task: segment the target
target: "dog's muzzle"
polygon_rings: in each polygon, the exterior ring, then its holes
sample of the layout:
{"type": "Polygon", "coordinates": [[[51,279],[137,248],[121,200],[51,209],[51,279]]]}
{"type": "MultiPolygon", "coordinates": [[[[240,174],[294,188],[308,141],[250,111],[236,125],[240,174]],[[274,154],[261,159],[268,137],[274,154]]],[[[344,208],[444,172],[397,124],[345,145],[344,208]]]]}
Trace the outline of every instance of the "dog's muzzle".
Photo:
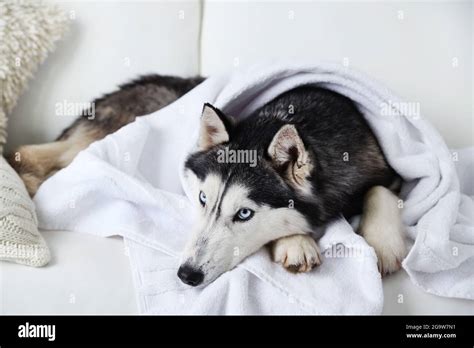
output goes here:
{"type": "Polygon", "coordinates": [[[180,266],[180,267],[177,274],[181,281],[187,284],[192,286],[196,286],[202,283],[204,279],[204,273],[201,271],[190,266],[185,264],[185,265],[180,266]]]}

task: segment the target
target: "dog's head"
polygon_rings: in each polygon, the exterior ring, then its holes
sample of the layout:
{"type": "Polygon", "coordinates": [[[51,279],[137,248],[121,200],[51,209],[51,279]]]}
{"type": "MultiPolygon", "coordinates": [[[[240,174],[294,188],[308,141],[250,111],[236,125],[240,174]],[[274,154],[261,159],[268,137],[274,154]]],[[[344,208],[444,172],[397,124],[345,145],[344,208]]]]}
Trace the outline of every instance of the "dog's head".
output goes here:
{"type": "Polygon", "coordinates": [[[306,149],[294,126],[281,124],[266,137],[261,135],[259,140],[249,134],[249,128],[235,123],[218,110],[207,103],[203,108],[198,145],[198,151],[190,155],[185,164],[185,178],[199,213],[192,236],[184,250],[178,276],[184,282],[190,285],[208,284],[224,272],[233,268],[246,257],[253,253],[270,241],[289,235],[309,232],[311,228],[307,217],[301,210],[301,198],[311,196],[311,185],[309,179],[312,169],[311,155],[306,149]]]}

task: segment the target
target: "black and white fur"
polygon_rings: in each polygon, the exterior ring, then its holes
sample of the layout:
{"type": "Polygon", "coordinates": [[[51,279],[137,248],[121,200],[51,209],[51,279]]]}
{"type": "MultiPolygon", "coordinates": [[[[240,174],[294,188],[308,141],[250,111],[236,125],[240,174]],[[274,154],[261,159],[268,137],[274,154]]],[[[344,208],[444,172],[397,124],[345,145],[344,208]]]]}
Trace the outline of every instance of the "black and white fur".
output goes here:
{"type": "Polygon", "coordinates": [[[359,231],[378,254],[380,272],[389,273],[398,269],[405,252],[397,198],[388,188],[400,179],[388,164],[374,135],[362,115],[351,100],[337,93],[321,88],[307,86],[294,89],[279,96],[245,119],[237,122],[209,104],[204,106],[199,137],[199,151],[190,155],[185,164],[185,176],[194,191],[195,202],[200,213],[193,235],[183,254],[183,260],[178,275],[184,282],[193,286],[210,282],[224,272],[231,269],[249,255],[270,242],[272,257],[290,271],[304,272],[321,263],[321,256],[317,245],[310,234],[318,233],[324,225],[341,216],[349,217],[364,212],[359,231]],[[217,157],[226,148],[230,150],[252,150],[257,152],[257,166],[251,166],[247,163],[222,163],[217,157]]]}

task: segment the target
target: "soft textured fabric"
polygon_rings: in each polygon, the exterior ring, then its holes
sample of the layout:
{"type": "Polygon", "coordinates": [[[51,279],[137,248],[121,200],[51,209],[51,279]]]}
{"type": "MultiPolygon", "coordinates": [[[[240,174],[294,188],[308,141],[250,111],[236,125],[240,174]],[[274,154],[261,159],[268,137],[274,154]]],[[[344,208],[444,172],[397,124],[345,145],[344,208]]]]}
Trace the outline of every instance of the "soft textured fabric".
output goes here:
{"type": "Polygon", "coordinates": [[[61,38],[67,29],[68,21],[66,14],[57,6],[50,4],[45,4],[41,1],[8,1],[0,3],[0,150],[6,140],[6,114],[12,111],[20,95],[26,87],[28,81],[33,75],[39,65],[54,48],[55,42],[61,38]]]}
{"type": "Polygon", "coordinates": [[[7,132],[7,117],[4,111],[0,109],[0,157],[3,153],[3,146],[4,146],[6,142],[7,132]]]}
{"type": "MultiPolygon", "coordinates": [[[[26,87],[28,81],[49,52],[53,50],[54,44],[64,33],[67,27],[67,16],[56,5],[44,4],[40,1],[8,1],[0,3],[0,157],[7,137],[7,114],[11,112],[17,102],[20,95],[26,87]]],[[[38,231],[34,208],[33,204],[27,193],[21,180],[3,158],[0,158],[0,259],[13,261],[32,266],[41,266],[47,264],[50,258],[49,251],[38,231]]]]}
{"type": "Polygon", "coordinates": [[[194,147],[197,139],[200,114],[203,102],[211,102],[228,114],[243,118],[281,93],[300,85],[311,84],[334,90],[352,99],[364,115],[378,139],[391,165],[405,180],[402,188],[403,220],[407,227],[410,250],[403,264],[413,281],[427,291],[447,297],[474,298],[474,240],[472,192],[461,193],[455,162],[462,172],[463,186],[470,177],[466,172],[472,171],[472,149],[455,157],[435,129],[420,115],[411,113],[405,104],[384,87],[361,73],[333,63],[294,64],[273,62],[246,70],[212,77],[168,107],[136,121],[93,145],[79,154],[72,164],[49,179],[41,186],[35,198],[41,227],[48,229],[65,229],[94,233],[105,236],[122,235],[129,249],[141,310],[146,313],[199,313],[266,314],[283,313],[302,314],[381,313],[383,299],[381,278],[377,270],[375,253],[354,230],[357,220],[349,222],[342,218],[327,226],[325,234],[319,242],[323,255],[323,264],[310,273],[293,275],[271,261],[268,252],[263,249],[248,258],[233,270],[224,274],[208,286],[192,288],[182,284],[176,275],[179,254],[189,236],[193,210],[189,201],[182,193],[189,191],[181,180],[183,161],[194,147]]]}
{"type": "Polygon", "coordinates": [[[42,266],[48,263],[50,259],[50,254],[44,240],[38,231],[37,226],[37,219],[33,202],[30,198],[23,183],[17,174],[10,166],[3,157],[0,156],[0,260],[12,261],[31,266],[42,266]]]}

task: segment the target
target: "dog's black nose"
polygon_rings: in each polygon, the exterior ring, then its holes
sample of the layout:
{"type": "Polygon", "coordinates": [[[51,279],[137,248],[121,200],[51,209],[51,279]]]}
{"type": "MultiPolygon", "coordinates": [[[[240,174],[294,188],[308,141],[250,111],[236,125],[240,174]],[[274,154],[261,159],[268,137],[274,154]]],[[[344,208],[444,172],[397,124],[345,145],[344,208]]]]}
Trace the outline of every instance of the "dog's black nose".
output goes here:
{"type": "Polygon", "coordinates": [[[182,265],[179,269],[178,272],[178,276],[184,283],[192,286],[196,286],[202,283],[202,282],[204,278],[204,274],[202,271],[195,269],[190,266],[186,265],[182,265]]]}

